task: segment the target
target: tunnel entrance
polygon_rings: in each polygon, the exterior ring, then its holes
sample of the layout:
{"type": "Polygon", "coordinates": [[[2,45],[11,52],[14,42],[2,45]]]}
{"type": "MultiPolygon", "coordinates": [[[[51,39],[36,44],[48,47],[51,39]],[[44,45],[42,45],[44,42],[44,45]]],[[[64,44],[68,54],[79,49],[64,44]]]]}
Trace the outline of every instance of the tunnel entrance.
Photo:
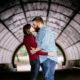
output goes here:
{"type": "MultiPolygon", "coordinates": [[[[24,45],[22,44],[20,45],[19,45],[15,51],[13,56],[12,61],[13,66],[17,68],[17,71],[30,71],[30,67],[31,69],[30,65],[29,56],[27,51],[24,45]]],[[[60,47],[60,46],[56,44],[57,48],[58,60],[59,63],[56,67],[56,69],[62,69],[63,65],[65,65],[65,57],[64,53],[60,47]]],[[[41,68],[40,69],[41,71],[41,68]]]]}

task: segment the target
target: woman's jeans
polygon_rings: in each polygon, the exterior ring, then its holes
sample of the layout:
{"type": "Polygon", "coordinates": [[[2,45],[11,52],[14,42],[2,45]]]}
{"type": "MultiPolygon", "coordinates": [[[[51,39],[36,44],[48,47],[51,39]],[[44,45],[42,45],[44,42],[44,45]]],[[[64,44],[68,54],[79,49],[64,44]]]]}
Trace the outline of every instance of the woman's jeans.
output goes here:
{"type": "Polygon", "coordinates": [[[39,74],[40,63],[39,59],[31,61],[30,60],[31,69],[31,73],[30,80],[37,80],[38,72],[39,74]]]}
{"type": "Polygon", "coordinates": [[[44,80],[54,80],[54,74],[55,70],[56,62],[50,59],[48,59],[42,63],[41,64],[43,74],[44,78],[44,80]]]}

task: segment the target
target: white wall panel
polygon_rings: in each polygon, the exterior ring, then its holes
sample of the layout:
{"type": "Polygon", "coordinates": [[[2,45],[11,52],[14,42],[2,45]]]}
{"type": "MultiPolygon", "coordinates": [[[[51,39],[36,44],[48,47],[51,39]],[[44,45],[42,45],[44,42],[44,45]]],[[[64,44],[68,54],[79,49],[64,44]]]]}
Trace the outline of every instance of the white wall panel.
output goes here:
{"type": "Polygon", "coordinates": [[[80,34],[80,24],[79,24],[76,22],[72,20],[70,24],[73,28],[74,27],[80,34]]]}
{"type": "Polygon", "coordinates": [[[52,4],[50,10],[56,11],[68,16],[71,16],[73,11],[70,9],[56,4],[52,4]]]}

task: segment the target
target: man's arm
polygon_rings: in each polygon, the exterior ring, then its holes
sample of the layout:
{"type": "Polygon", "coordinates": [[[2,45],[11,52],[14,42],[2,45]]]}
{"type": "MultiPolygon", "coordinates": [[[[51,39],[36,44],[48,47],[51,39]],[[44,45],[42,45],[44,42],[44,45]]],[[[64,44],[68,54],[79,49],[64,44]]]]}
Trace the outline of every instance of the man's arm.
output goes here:
{"type": "Polygon", "coordinates": [[[38,47],[44,50],[44,49],[48,47],[46,46],[49,46],[51,41],[52,41],[52,40],[51,36],[52,38],[51,29],[47,28],[43,31],[45,32],[43,38],[41,39],[42,41],[41,40],[42,43],[37,42],[39,43],[37,43],[38,47]]]}
{"type": "Polygon", "coordinates": [[[38,48],[35,48],[31,47],[32,50],[29,51],[33,54],[34,54],[42,49],[37,47],[38,48]]]}
{"type": "Polygon", "coordinates": [[[34,49],[36,48],[32,48],[31,52],[33,56],[33,54],[43,55],[54,56],[53,52],[45,52],[40,50],[42,49],[38,48],[34,49]]]}
{"type": "Polygon", "coordinates": [[[44,36],[42,40],[42,43],[39,43],[39,41],[37,41],[37,45],[38,47],[34,49],[35,48],[32,48],[31,53],[34,53],[32,54],[36,53],[36,52],[41,50],[44,49],[46,43],[45,42],[47,41],[45,41],[48,35],[46,34],[48,34],[46,30],[45,29],[45,33],[44,36]]]}
{"type": "Polygon", "coordinates": [[[53,31],[49,28],[48,27],[45,31],[44,37],[43,37],[41,45],[39,42],[38,47],[43,50],[45,50],[48,46],[50,49],[50,45],[54,44],[53,45],[54,49],[54,53],[52,50],[52,52],[50,51],[48,52],[48,56],[54,56],[55,52],[55,44],[54,35],[53,31]]]}
{"type": "Polygon", "coordinates": [[[33,49],[29,51],[33,54],[31,55],[35,54],[42,55],[48,55],[48,52],[45,52],[40,49],[41,48],[38,48],[34,49],[36,48],[31,48],[33,49]]]}
{"type": "MultiPolygon", "coordinates": [[[[47,29],[46,28],[44,36],[42,40],[42,41],[41,45],[38,41],[37,43],[38,45],[38,49],[37,47],[34,51],[33,49],[32,52],[33,54],[40,50],[43,50],[48,47],[46,46],[49,46],[51,41],[52,41],[52,38],[51,38],[53,34],[52,35],[51,30],[47,29]]],[[[49,56],[53,56],[53,53],[51,52],[48,53],[49,56]]],[[[53,44],[54,44],[54,43],[53,42],[53,44]]]]}

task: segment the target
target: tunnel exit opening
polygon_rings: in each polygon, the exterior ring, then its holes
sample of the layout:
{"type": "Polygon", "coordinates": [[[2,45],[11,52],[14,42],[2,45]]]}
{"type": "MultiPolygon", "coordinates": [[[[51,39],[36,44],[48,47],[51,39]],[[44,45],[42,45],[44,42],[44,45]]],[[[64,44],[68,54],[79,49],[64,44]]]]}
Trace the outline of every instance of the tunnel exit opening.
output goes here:
{"type": "Polygon", "coordinates": [[[65,65],[66,63],[66,57],[64,51],[60,46],[60,44],[59,46],[56,42],[57,51],[58,57],[61,56],[63,60],[62,61],[62,65],[65,65]]]}
{"type": "MultiPolygon", "coordinates": [[[[30,71],[30,67],[31,69],[30,65],[29,56],[27,51],[24,45],[22,44],[20,44],[15,51],[13,55],[12,62],[14,68],[17,68],[17,71],[30,71]]],[[[66,59],[65,55],[62,49],[61,48],[58,44],[56,44],[57,48],[58,59],[59,65],[56,66],[56,69],[62,69],[63,65],[65,65],[66,59]]],[[[41,68],[40,69],[41,71],[41,68]]]]}

